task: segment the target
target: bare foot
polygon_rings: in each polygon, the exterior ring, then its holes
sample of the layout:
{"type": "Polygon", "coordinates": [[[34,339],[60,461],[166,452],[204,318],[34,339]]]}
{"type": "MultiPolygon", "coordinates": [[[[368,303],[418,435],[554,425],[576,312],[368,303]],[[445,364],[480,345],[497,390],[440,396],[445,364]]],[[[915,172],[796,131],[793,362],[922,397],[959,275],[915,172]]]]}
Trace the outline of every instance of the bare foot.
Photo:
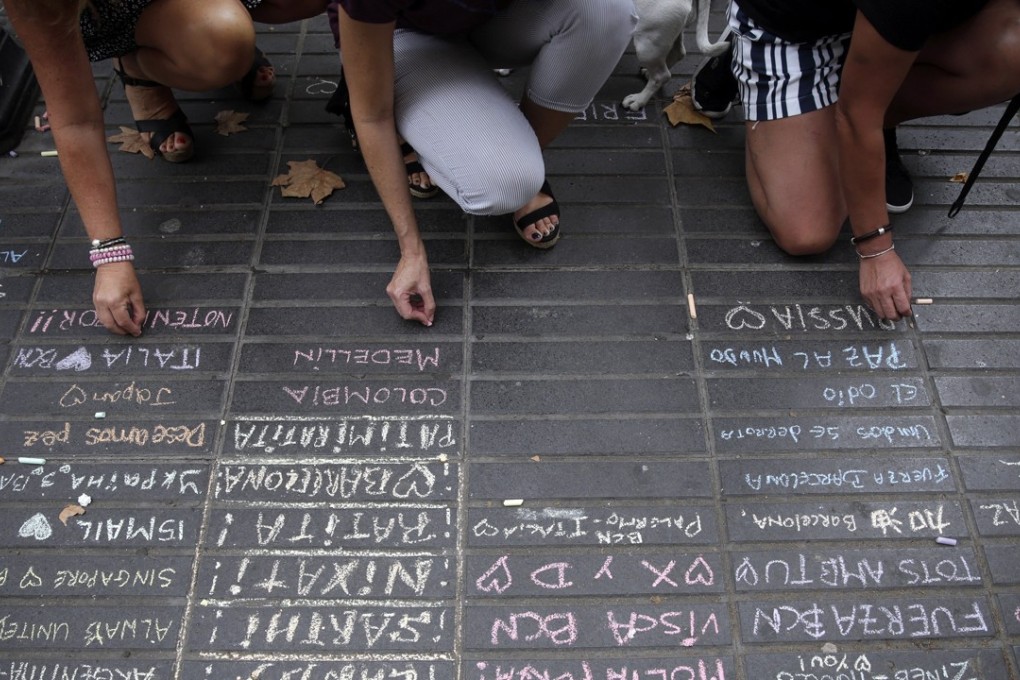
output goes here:
{"type": "MultiPolygon", "coordinates": [[[[559,215],[553,215],[543,217],[529,225],[525,225],[521,231],[522,237],[531,242],[539,242],[553,232],[559,223],[559,215]]],[[[513,217],[515,222],[532,212],[549,205],[553,202],[553,197],[541,192],[516,212],[513,217]]]]}
{"type": "MultiPolygon", "coordinates": [[[[124,89],[133,117],[137,121],[166,120],[172,117],[179,109],[171,89],[165,86],[142,86],[125,84],[124,89]]],[[[158,147],[161,154],[170,162],[181,162],[193,156],[193,143],[189,135],[179,131],[171,134],[158,147]]],[[[137,64],[131,55],[120,59],[120,68],[127,76],[144,80],[138,73],[137,64]]],[[[151,139],[153,132],[143,132],[142,137],[147,140],[151,139]]]]}

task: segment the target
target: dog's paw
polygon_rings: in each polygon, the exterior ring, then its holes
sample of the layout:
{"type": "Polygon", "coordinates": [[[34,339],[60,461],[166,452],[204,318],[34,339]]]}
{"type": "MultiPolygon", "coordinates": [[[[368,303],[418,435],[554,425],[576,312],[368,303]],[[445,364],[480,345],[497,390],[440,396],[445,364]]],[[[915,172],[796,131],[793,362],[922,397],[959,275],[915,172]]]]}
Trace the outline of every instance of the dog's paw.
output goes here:
{"type": "Polygon", "coordinates": [[[648,102],[648,98],[643,96],[643,92],[626,96],[622,101],[623,107],[635,112],[644,108],[648,102]]]}

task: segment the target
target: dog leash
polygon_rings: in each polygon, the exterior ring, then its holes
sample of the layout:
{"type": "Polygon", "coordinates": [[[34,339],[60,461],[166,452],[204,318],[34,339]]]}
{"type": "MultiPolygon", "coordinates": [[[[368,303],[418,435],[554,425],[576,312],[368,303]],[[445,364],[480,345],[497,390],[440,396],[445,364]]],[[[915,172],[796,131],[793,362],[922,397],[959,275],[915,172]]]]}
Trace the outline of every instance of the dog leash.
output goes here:
{"type": "Polygon", "coordinates": [[[1012,118],[1020,111],[1020,93],[1011,100],[988,140],[983,150],[976,161],[964,184],[958,197],[949,210],[948,217],[952,218],[956,216],[963,207],[966,197],[988,158],[991,154],[1012,118]]]}

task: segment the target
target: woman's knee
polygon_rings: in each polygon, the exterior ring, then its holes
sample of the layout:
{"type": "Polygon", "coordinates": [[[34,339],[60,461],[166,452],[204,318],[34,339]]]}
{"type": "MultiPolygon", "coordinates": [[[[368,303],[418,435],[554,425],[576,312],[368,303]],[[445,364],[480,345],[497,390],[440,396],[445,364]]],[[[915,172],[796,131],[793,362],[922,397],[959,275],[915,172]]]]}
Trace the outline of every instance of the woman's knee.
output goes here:
{"type": "Polygon", "coordinates": [[[803,256],[821,254],[832,248],[838,238],[839,226],[834,227],[830,224],[789,222],[779,226],[768,225],[778,247],[789,255],[796,256],[803,256]]]}
{"type": "Polygon", "coordinates": [[[492,173],[484,172],[472,176],[470,186],[461,186],[457,192],[457,201],[466,213],[476,215],[500,215],[515,212],[537,195],[545,179],[543,169],[532,171],[524,169],[516,172],[504,167],[492,173]]]}
{"type": "Polygon", "coordinates": [[[188,3],[189,11],[183,30],[173,32],[175,38],[168,50],[174,60],[196,80],[204,80],[209,90],[218,88],[242,78],[252,65],[255,47],[255,31],[251,17],[240,3],[235,1],[225,2],[220,0],[215,2],[197,3],[188,3]]]}

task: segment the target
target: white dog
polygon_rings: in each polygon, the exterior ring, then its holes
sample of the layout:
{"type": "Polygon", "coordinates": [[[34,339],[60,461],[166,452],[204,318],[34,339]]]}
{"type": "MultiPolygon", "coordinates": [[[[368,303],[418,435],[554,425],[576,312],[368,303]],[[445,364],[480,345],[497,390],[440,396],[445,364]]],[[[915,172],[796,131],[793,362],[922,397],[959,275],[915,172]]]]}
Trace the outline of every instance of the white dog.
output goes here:
{"type": "Polygon", "coordinates": [[[713,43],[709,41],[708,26],[711,0],[635,0],[638,19],[633,38],[637,58],[643,69],[647,84],[641,92],[629,95],[623,99],[623,106],[634,111],[641,110],[671,77],[670,69],[685,56],[684,30],[696,15],[696,40],[698,48],[707,58],[720,54],[730,47],[726,39],[713,43]]]}

